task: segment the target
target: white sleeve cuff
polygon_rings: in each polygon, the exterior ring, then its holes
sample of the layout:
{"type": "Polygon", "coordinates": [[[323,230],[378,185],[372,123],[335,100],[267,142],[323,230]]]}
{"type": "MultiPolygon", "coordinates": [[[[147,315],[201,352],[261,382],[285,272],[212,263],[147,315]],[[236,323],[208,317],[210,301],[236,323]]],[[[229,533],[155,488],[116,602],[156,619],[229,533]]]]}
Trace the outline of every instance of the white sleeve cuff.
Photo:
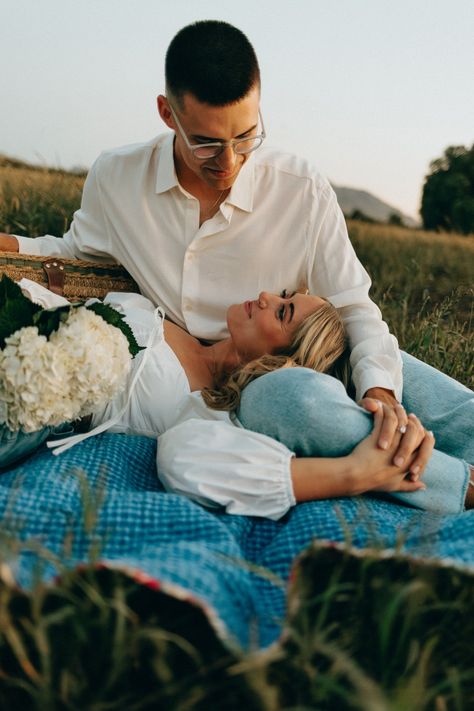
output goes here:
{"type": "Polygon", "coordinates": [[[296,503],[291,480],[291,460],[294,454],[280,443],[264,435],[239,428],[222,421],[207,421],[190,419],[172,428],[159,437],[157,458],[158,476],[167,491],[186,495],[202,505],[213,508],[224,507],[228,513],[279,519],[296,503]]]}

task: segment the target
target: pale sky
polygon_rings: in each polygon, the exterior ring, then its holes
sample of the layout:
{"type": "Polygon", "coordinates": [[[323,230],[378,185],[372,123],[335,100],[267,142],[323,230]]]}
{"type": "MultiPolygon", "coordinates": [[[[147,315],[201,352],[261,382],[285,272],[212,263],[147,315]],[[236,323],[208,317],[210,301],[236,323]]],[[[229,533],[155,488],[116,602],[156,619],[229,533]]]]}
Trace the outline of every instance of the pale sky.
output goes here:
{"type": "Polygon", "coordinates": [[[0,153],[38,163],[64,167],[89,166],[102,149],[147,140],[165,129],[156,112],[155,96],[164,91],[164,56],[171,38],[183,26],[199,19],[223,19],[244,30],[257,51],[262,73],[262,109],[269,143],[307,157],[335,184],[368,190],[416,219],[423,180],[431,160],[440,156],[448,145],[474,143],[474,0],[296,0],[292,2],[277,0],[169,0],[0,0],[0,153]]]}

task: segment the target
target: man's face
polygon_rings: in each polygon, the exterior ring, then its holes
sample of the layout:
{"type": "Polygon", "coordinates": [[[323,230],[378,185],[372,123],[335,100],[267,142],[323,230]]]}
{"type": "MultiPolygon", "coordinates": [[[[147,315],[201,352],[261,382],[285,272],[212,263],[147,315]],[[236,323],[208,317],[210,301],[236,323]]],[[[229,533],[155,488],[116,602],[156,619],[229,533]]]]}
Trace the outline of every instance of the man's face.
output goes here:
{"type": "MultiPolygon", "coordinates": [[[[210,142],[224,142],[238,138],[248,138],[255,135],[259,132],[258,112],[260,95],[259,88],[255,87],[240,101],[232,105],[215,107],[199,101],[191,94],[185,94],[181,105],[172,105],[190,144],[195,145],[210,142]]],[[[175,167],[181,183],[193,183],[197,180],[216,190],[222,191],[230,188],[236,179],[240,170],[250,155],[236,154],[232,146],[228,146],[216,157],[203,160],[197,159],[189,149],[168,107],[167,99],[159,96],[158,103],[160,114],[167,125],[175,130],[176,136],[174,149],[175,167]]]]}

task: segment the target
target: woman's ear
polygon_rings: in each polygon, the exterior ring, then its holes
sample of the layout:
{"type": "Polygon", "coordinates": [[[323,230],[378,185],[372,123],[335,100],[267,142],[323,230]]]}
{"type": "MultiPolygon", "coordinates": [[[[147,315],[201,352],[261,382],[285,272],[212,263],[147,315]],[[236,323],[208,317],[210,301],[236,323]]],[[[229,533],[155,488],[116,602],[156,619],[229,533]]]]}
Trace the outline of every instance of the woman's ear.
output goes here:
{"type": "Polygon", "coordinates": [[[157,105],[159,114],[161,118],[166,125],[173,130],[175,130],[175,125],[174,121],[167,99],[164,95],[159,95],[157,98],[157,105]]]}

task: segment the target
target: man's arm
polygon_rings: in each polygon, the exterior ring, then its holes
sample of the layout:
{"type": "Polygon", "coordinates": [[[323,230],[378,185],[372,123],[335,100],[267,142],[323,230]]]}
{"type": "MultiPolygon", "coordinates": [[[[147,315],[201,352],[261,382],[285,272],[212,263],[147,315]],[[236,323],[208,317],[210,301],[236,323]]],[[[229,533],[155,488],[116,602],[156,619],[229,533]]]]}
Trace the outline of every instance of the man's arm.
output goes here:
{"type": "Polygon", "coordinates": [[[18,252],[19,250],[18,240],[13,236],[9,235],[5,233],[0,233],[0,251],[13,252],[18,252]]]}
{"type": "MultiPolygon", "coordinates": [[[[312,271],[309,277],[309,286],[312,292],[325,296],[338,308],[347,331],[351,350],[351,364],[357,399],[364,408],[373,413],[377,407],[377,401],[382,403],[385,417],[377,445],[384,450],[390,447],[398,431],[403,433],[407,426],[408,420],[406,412],[400,403],[402,392],[402,364],[397,341],[391,334],[378,308],[369,297],[370,278],[357,257],[348,236],[344,217],[338,205],[334,191],[328,186],[315,195],[315,213],[313,217],[314,234],[313,239],[312,271]]],[[[403,437],[394,458],[395,463],[407,462],[409,451],[413,451],[413,441],[432,437],[431,433],[426,432],[414,414],[409,416],[415,423],[403,437]]],[[[410,464],[410,473],[417,479],[424,469],[419,456],[410,464]]]]}
{"type": "Polygon", "coordinates": [[[326,182],[315,184],[310,232],[308,236],[309,248],[309,264],[308,285],[312,293],[326,297],[338,310],[344,323],[350,346],[352,375],[358,400],[362,399],[369,389],[376,387],[391,391],[399,401],[402,391],[402,364],[397,341],[390,333],[378,307],[369,297],[370,277],[360,262],[349,239],[344,217],[340,209],[334,192],[326,182]]]}

